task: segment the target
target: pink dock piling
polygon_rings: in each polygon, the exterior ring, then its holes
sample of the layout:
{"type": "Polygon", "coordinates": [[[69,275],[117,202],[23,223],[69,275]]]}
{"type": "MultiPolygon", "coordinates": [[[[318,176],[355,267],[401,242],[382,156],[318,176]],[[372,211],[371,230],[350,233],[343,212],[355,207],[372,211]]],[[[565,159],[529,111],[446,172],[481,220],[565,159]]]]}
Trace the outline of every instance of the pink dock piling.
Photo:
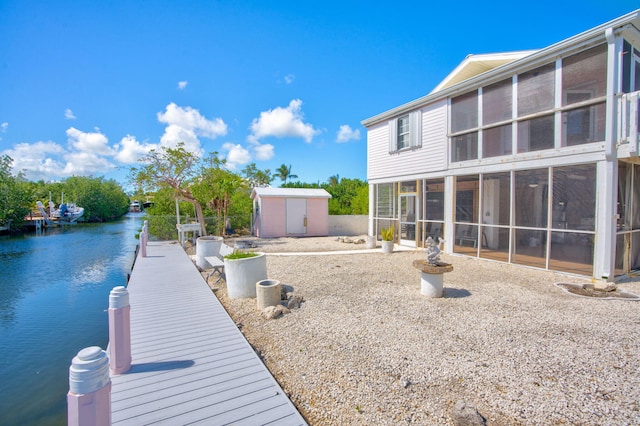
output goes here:
{"type": "Polygon", "coordinates": [[[82,349],[73,359],[69,371],[69,391],[67,396],[68,410],[68,426],[83,426],[87,425],[94,426],[111,425],[111,382],[109,374],[109,365],[107,355],[100,347],[95,346],[82,349]]]}
{"type": "Polygon", "coordinates": [[[132,358],[131,352],[130,308],[128,291],[124,286],[119,286],[112,289],[109,296],[109,307],[108,311],[109,323],[109,359],[110,369],[112,374],[121,374],[127,372],[131,367],[132,358]]]}
{"type": "Polygon", "coordinates": [[[146,253],[147,239],[146,233],[144,231],[140,233],[139,237],[139,241],[140,251],[141,257],[146,257],[146,253]]]}

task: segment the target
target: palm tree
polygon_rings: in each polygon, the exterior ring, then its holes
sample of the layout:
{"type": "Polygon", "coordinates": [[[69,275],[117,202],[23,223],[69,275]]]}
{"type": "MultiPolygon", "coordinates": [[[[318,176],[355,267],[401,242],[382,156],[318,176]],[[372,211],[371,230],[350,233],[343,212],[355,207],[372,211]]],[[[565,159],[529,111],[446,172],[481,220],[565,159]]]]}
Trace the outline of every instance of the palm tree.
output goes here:
{"type": "Polygon", "coordinates": [[[330,176],[328,180],[329,186],[337,186],[340,182],[340,178],[338,174],[332,176],[330,176]]]}
{"type": "Polygon", "coordinates": [[[287,179],[293,179],[298,178],[298,176],[293,174],[291,174],[291,165],[287,166],[283,164],[277,169],[276,170],[277,176],[286,184],[287,179]]]}

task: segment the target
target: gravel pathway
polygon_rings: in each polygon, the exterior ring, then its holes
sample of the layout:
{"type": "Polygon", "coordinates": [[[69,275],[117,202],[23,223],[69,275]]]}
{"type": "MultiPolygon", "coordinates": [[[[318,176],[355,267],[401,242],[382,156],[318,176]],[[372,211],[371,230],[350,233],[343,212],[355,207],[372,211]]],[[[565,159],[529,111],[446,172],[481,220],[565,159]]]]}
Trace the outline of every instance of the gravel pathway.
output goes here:
{"type": "MultiPolygon", "coordinates": [[[[460,400],[476,408],[489,425],[548,425],[552,424],[617,425],[640,424],[640,302],[594,299],[567,294],[554,283],[587,283],[586,279],[464,257],[444,256],[442,260],[454,264],[454,271],[445,275],[445,297],[431,300],[420,294],[420,273],[411,266],[413,260],[424,258],[424,251],[396,252],[388,256],[380,252],[317,256],[279,256],[272,253],[363,249],[365,244],[347,244],[330,237],[318,238],[255,240],[259,251],[267,252],[268,276],[294,288],[294,293],[305,298],[301,307],[275,320],[264,319],[256,308],[255,299],[228,299],[224,285],[213,286],[217,295],[250,342],[262,356],[265,363],[311,425],[384,425],[391,424],[456,425],[452,407],[460,400]]],[[[618,286],[625,291],[640,295],[640,280],[630,279],[618,286]]]]}

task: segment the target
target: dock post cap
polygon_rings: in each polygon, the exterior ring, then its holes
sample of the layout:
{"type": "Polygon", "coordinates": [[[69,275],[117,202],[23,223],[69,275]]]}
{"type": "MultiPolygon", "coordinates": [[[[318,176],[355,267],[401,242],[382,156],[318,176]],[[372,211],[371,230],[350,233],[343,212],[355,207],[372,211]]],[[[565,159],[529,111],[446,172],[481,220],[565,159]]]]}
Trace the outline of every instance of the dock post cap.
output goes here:
{"type": "Polygon", "coordinates": [[[109,364],[106,352],[97,346],[94,346],[81,349],[73,359],[69,371],[69,392],[76,394],[89,394],[99,390],[109,383],[110,379],[109,372],[109,364]]]}
{"type": "Polygon", "coordinates": [[[112,289],[109,296],[109,308],[115,309],[122,308],[129,306],[129,293],[126,287],[122,286],[117,286],[112,289]]]}

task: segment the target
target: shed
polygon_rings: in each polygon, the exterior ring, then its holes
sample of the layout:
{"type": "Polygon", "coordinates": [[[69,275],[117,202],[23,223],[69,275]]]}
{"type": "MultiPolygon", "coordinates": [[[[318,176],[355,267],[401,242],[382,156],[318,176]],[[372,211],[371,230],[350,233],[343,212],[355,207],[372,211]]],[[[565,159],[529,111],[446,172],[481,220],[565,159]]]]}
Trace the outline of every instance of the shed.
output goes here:
{"type": "Polygon", "coordinates": [[[331,196],[325,189],[305,188],[254,188],[251,194],[253,201],[253,233],[259,237],[306,236],[328,236],[328,201],[331,196]]]}

